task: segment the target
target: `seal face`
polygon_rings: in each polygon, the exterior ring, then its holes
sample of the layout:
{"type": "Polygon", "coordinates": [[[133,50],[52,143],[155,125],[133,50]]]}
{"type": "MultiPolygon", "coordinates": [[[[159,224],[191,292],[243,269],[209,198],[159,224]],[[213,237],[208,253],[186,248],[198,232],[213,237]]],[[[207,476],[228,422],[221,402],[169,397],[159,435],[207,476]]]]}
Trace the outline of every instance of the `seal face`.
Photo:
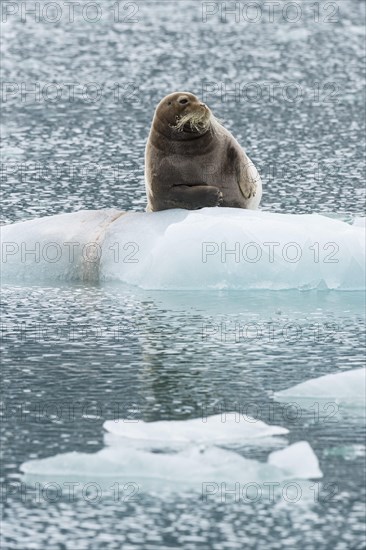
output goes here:
{"type": "Polygon", "coordinates": [[[155,112],[146,148],[145,159],[145,178],[148,203],[146,211],[156,211],[174,208],[193,209],[218,206],[256,209],[261,199],[261,181],[258,173],[250,159],[231,134],[215,118],[208,107],[193,94],[186,92],[176,92],[165,97],[158,105],[155,112]]]}

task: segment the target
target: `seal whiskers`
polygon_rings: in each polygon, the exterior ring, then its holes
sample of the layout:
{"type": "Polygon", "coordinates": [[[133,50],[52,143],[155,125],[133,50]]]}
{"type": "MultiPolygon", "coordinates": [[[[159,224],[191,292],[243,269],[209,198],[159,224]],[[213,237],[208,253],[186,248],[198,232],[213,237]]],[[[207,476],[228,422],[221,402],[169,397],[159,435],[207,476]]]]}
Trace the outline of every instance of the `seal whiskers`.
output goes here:
{"type": "Polygon", "coordinates": [[[191,130],[196,131],[199,133],[205,133],[209,129],[211,120],[210,111],[203,111],[202,113],[198,112],[193,112],[187,113],[181,116],[177,116],[177,122],[174,128],[178,131],[183,131],[185,126],[189,124],[191,130]]]}

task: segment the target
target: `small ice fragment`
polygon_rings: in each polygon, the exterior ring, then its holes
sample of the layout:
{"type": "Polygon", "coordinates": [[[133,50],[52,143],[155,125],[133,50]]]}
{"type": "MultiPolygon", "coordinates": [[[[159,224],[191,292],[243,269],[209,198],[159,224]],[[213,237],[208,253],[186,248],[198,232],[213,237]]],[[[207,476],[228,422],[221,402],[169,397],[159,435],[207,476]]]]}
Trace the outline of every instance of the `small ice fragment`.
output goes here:
{"type": "Polygon", "coordinates": [[[268,458],[268,463],[284,471],[288,476],[299,479],[316,478],[321,478],[323,475],[320,469],[318,460],[314,452],[308,442],[302,441],[293,444],[281,450],[272,452],[268,458]]]}
{"type": "Polygon", "coordinates": [[[165,443],[195,443],[199,444],[208,443],[212,445],[219,444],[239,443],[246,440],[287,434],[288,430],[280,426],[269,425],[262,421],[234,412],[229,412],[215,415],[186,420],[148,422],[140,421],[132,423],[124,419],[120,419],[113,421],[106,421],[103,426],[108,432],[120,437],[154,443],[158,442],[165,443]]]}

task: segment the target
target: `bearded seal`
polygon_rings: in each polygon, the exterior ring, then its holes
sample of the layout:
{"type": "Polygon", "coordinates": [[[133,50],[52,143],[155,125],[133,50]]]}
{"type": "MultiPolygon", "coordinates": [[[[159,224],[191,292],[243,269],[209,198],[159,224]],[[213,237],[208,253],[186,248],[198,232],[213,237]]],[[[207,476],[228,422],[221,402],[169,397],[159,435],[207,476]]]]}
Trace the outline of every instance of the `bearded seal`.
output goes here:
{"type": "Polygon", "coordinates": [[[223,127],[215,118],[208,107],[194,95],[188,92],[175,92],[162,99],[156,108],[145,152],[145,184],[148,204],[146,210],[151,212],[175,208],[192,210],[201,208],[218,206],[251,209],[257,209],[261,198],[262,188],[260,176],[249,158],[230,132],[223,127]]]}

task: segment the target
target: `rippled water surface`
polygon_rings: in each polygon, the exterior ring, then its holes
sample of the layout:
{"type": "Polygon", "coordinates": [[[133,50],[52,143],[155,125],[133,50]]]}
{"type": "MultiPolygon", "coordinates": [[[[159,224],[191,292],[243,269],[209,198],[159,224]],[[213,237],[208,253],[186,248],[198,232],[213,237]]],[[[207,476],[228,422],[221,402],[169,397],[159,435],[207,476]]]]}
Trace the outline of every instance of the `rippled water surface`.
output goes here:
{"type": "MultiPolygon", "coordinates": [[[[149,292],[122,286],[5,286],[3,290],[3,346],[2,392],[4,407],[2,438],[4,492],[3,549],[91,550],[131,548],[274,549],[364,549],[364,419],[338,407],[288,410],[273,400],[273,393],[313,377],[362,366],[364,354],[364,296],[356,292],[190,292],[149,292]],[[205,413],[239,409],[268,422],[289,428],[288,443],[305,440],[311,444],[324,474],[317,497],[312,481],[307,481],[303,496],[296,504],[280,497],[276,502],[204,499],[197,493],[139,494],[136,500],[106,498],[92,499],[58,497],[38,498],[34,487],[20,493],[20,463],[69,451],[95,452],[103,447],[103,421],[118,416],[149,420],[194,418],[205,413]],[[238,326],[247,328],[238,335],[238,326]]],[[[64,13],[59,23],[9,15],[3,26],[3,77],[2,218],[6,223],[63,212],[110,207],[143,210],[145,206],[143,160],[145,142],[155,105],[163,95],[179,88],[203,95],[217,117],[233,132],[261,172],[264,183],[263,209],[284,212],[324,212],[348,218],[363,212],[362,200],[364,5],[355,0],[319,4],[319,22],[311,2],[301,2],[301,18],[292,24],[284,19],[282,0],[270,19],[262,1],[262,18],[251,24],[243,14],[238,22],[228,15],[226,24],[220,17],[221,3],[210,3],[215,14],[202,21],[202,2],[137,2],[138,13],[122,9],[117,21],[112,2],[103,0],[101,19],[93,23],[76,11],[74,23],[64,13]],[[224,94],[240,87],[243,95],[224,94]],[[63,93],[55,99],[56,88],[63,93]]],[[[272,447],[240,446],[241,455],[265,460],[272,447]]]]}
{"type": "Polygon", "coordinates": [[[155,105],[165,94],[178,89],[190,90],[205,99],[217,117],[233,132],[261,172],[265,185],[263,208],[290,212],[334,211],[362,212],[363,108],[364,3],[356,0],[331,2],[336,12],[322,3],[318,15],[307,1],[301,3],[301,14],[295,14],[283,0],[270,19],[264,4],[255,24],[247,22],[256,15],[242,10],[239,22],[227,14],[226,23],[221,21],[222,11],[202,22],[202,2],[180,0],[176,2],[137,2],[139,12],[132,17],[127,9],[116,18],[111,1],[103,1],[101,19],[93,24],[84,18],[93,18],[92,12],[83,18],[77,10],[72,24],[64,11],[58,24],[50,23],[52,12],[37,24],[30,15],[23,24],[13,15],[3,26],[4,59],[1,76],[8,85],[3,93],[4,157],[5,162],[3,216],[8,221],[85,208],[116,207],[122,209],[143,209],[145,205],[143,169],[144,148],[155,105]],[[300,19],[293,24],[285,19],[300,19]]]}

